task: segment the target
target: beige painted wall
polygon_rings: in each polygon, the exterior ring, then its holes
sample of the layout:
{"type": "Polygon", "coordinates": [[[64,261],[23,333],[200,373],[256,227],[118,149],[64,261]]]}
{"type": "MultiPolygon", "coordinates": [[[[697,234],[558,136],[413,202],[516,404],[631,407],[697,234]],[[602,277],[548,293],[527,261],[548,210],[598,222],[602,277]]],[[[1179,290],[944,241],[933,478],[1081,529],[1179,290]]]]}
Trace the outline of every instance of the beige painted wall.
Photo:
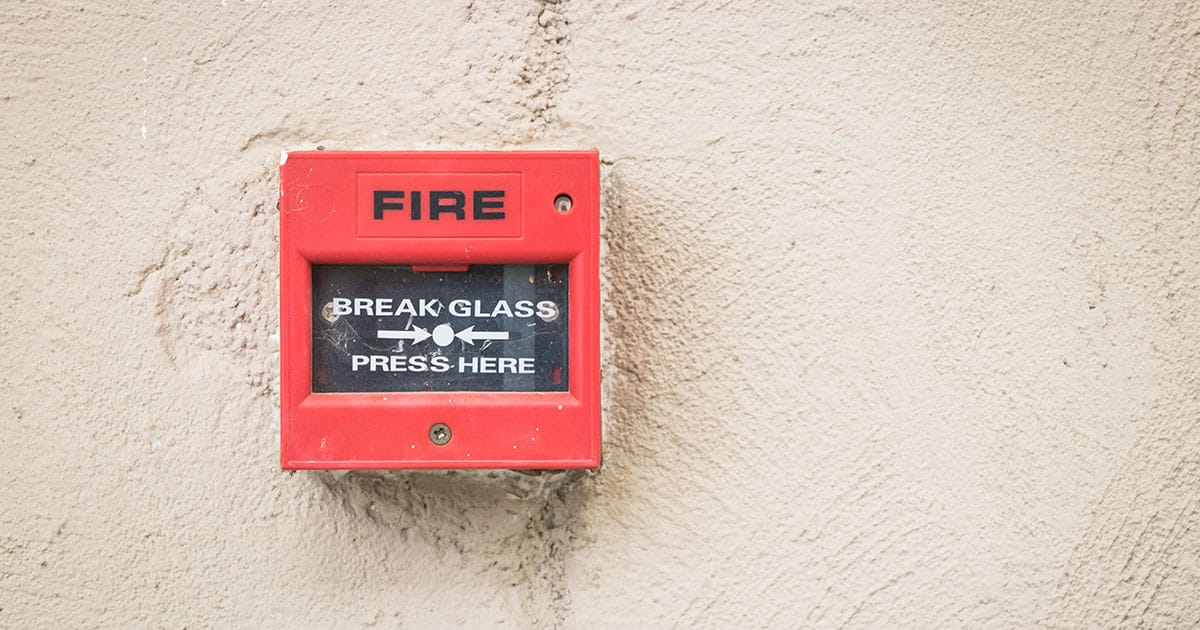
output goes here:
{"type": "Polygon", "coordinates": [[[0,1],[0,226],[0,627],[853,627],[1190,627],[1200,623],[1200,6],[1193,2],[844,3],[580,2],[245,3],[232,0],[164,4],[0,1]],[[597,475],[570,477],[286,474],[278,469],[277,167],[280,149],[321,145],[330,148],[600,148],[604,159],[606,465],[597,475]]]}

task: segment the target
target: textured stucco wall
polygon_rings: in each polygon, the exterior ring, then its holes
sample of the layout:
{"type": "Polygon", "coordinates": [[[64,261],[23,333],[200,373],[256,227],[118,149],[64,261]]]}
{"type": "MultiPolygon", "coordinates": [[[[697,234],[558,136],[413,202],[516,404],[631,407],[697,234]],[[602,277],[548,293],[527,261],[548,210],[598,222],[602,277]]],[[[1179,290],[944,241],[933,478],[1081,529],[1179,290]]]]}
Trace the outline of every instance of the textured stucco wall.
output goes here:
{"type": "Polygon", "coordinates": [[[457,1],[350,4],[215,1],[162,4],[0,1],[0,279],[0,627],[481,627],[1190,627],[1200,623],[1200,158],[1200,6],[1193,2],[799,3],[457,1]],[[604,161],[605,465],[597,475],[288,475],[278,470],[277,164],[281,148],[600,148],[604,161]]]}

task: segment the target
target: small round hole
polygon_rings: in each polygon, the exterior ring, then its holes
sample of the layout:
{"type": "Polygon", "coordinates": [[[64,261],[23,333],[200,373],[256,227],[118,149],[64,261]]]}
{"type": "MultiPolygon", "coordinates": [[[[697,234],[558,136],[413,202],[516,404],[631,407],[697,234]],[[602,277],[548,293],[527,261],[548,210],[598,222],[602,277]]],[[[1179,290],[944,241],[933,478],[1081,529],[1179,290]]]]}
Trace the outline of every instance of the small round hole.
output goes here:
{"type": "Polygon", "coordinates": [[[563,214],[569,213],[573,206],[573,200],[568,194],[559,194],[554,201],[554,205],[557,211],[563,214]]]}

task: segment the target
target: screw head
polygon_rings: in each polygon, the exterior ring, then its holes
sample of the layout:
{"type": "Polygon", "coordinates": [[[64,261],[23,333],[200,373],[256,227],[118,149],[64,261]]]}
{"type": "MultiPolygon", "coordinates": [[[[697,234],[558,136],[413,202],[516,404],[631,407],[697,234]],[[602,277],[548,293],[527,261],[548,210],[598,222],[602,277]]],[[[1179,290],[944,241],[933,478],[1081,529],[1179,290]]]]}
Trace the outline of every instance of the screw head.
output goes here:
{"type": "Polygon", "coordinates": [[[436,423],[430,427],[429,433],[429,437],[432,443],[439,446],[445,445],[450,441],[452,434],[449,426],[443,423],[436,423]]]}
{"type": "Polygon", "coordinates": [[[333,302],[329,302],[323,305],[320,313],[322,318],[331,324],[335,323],[339,319],[338,315],[334,314],[333,302]]]}

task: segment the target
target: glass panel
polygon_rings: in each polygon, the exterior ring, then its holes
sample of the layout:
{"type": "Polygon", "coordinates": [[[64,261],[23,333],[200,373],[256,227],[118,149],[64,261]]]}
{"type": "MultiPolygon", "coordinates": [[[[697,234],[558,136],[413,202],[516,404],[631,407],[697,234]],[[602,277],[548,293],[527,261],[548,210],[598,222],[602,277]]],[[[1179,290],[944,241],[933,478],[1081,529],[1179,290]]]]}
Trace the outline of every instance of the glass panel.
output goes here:
{"type": "Polygon", "coordinates": [[[568,390],[568,265],[562,264],[542,265],[474,265],[464,272],[414,272],[410,266],[340,265],[313,265],[312,270],[313,301],[313,392],[509,391],[516,392],[568,390]]]}

